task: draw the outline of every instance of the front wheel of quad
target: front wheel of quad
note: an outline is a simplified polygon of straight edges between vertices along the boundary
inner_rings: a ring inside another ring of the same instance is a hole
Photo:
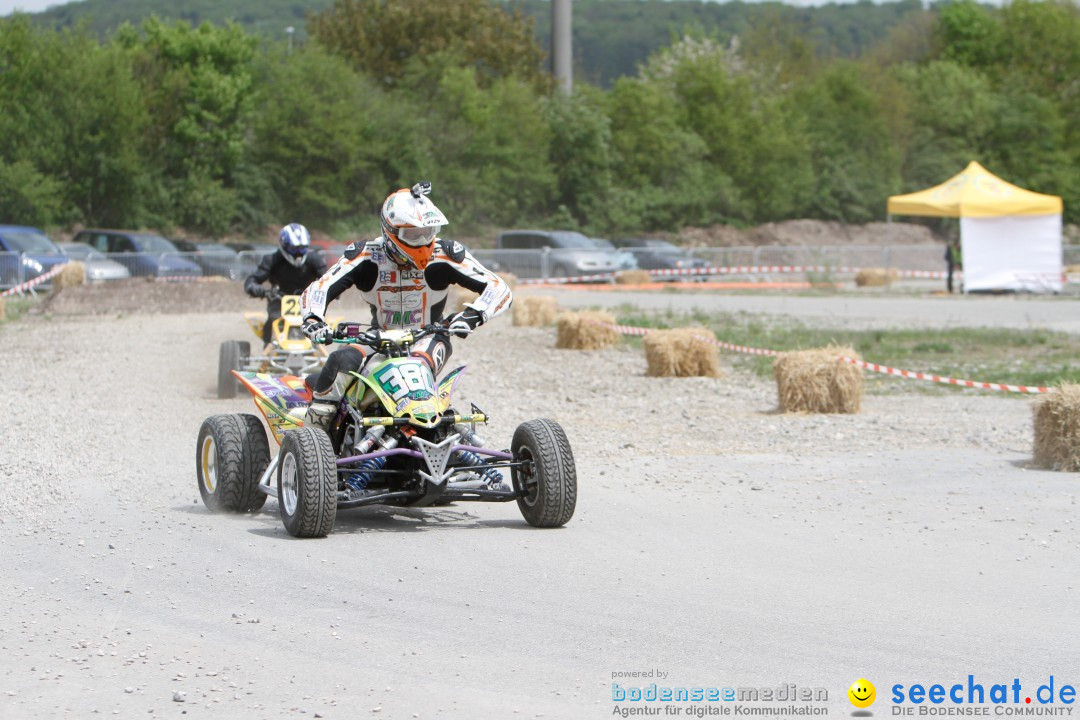
[[[214,415],[204,421],[199,433],[197,447],[197,481],[199,492],[206,507],[213,512],[243,513],[257,511],[264,503],[267,496],[258,489],[259,481],[270,461],[268,442],[261,421],[256,416],[248,414]]]
[[[242,360],[250,351],[245,352],[243,346],[250,344],[232,340],[221,343],[219,351],[219,366],[217,386],[218,397],[224,399],[234,398],[237,393],[238,381],[231,371],[238,370],[242,367]]]
[[[552,420],[536,419],[519,425],[513,437],[511,450],[516,461],[524,461],[527,465],[512,469],[514,490],[524,494],[516,500],[524,519],[531,525],[537,527],[560,527],[570,520],[575,511],[577,491],[576,467],[568,439],[560,425]]]
[[[281,447],[278,468],[278,501],[283,524],[291,535],[302,538],[325,537],[331,530],[336,516],[337,502],[337,474],[336,457],[328,435],[319,428],[303,427],[286,433]]]

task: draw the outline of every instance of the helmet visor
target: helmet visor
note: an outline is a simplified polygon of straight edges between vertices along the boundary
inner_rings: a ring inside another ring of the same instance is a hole
[[[309,250],[309,246],[289,243],[285,243],[283,246],[283,250],[289,255],[296,257],[303,257]]]
[[[439,229],[438,225],[429,227],[415,227],[397,228],[396,233],[402,242],[412,247],[422,247],[430,244],[434,241]]]

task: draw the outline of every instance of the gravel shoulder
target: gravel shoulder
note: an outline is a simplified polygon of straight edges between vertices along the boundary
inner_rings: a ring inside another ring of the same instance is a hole
[[[456,347],[452,361],[469,364],[460,392],[495,418],[484,437],[504,448],[518,422],[545,415],[564,423],[577,460],[582,491],[576,515],[565,529],[543,532],[526,527],[514,505],[457,505],[433,510],[369,509],[343,512],[326,541],[294,541],[283,532],[273,500],[253,518],[211,516],[198,500],[193,464],[198,426],[208,414],[255,410],[245,398],[225,401],[214,397],[217,345],[246,334],[240,312],[141,314],[138,306],[89,318],[62,312],[62,294],[48,314],[0,325],[7,375],[19,380],[0,431],[0,468],[8,480],[0,493],[0,540],[5,546],[0,623],[0,717],[35,718],[154,715],[245,718],[311,717],[578,718],[611,716],[611,672],[656,667],[668,671],[671,684],[774,686],[786,682],[829,688],[832,713],[850,711],[842,692],[858,676],[883,684],[979,674],[1042,683],[1049,674],[1065,676],[1079,664],[1076,568],[1080,559],[1075,476],[1030,469],[1031,402],[976,394],[869,396],[859,416],[779,415],[773,385],[741,371],[719,379],[645,379],[641,351],[625,348],[593,352],[555,351],[551,329],[515,328],[502,318]]]

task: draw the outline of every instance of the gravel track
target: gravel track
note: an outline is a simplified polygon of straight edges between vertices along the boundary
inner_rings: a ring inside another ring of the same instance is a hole
[[[672,685],[827,686],[832,714],[849,712],[843,691],[858,676],[878,683],[955,680],[974,674],[1042,684],[1050,673],[1078,681],[1077,576],[1076,476],[1030,469],[1030,400],[961,392],[868,396],[860,416],[779,415],[773,384],[739,371],[720,379],[645,379],[641,350],[555,351],[551,329],[515,328],[502,319],[457,345],[451,361],[469,364],[459,392],[495,418],[482,434],[503,449],[520,421],[548,416],[564,424],[577,461],[580,486],[576,515],[565,529],[544,531],[525,526],[515,505],[462,504],[427,510],[371,508],[341,512],[327,540],[298,541],[286,536],[273,500],[251,518],[210,515],[199,502],[192,459],[199,425],[211,413],[252,411],[250,400],[215,397],[217,344],[246,334],[239,312],[138,314],[139,306],[89,319],[63,311],[62,294],[48,314],[0,325],[5,375],[16,380],[0,430],[0,539],[5,547],[0,590],[0,717],[36,718],[118,716],[397,718],[609,717],[612,671],[661,668]]]

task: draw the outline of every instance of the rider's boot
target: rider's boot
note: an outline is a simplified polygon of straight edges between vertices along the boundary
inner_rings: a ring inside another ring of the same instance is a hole
[[[316,427],[328,432],[332,421],[337,412],[340,402],[348,388],[356,378],[349,372],[339,372],[335,377],[334,381],[330,388],[324,393],[313,392],[311,401],[305,416],[305,425],[309,427]]]

